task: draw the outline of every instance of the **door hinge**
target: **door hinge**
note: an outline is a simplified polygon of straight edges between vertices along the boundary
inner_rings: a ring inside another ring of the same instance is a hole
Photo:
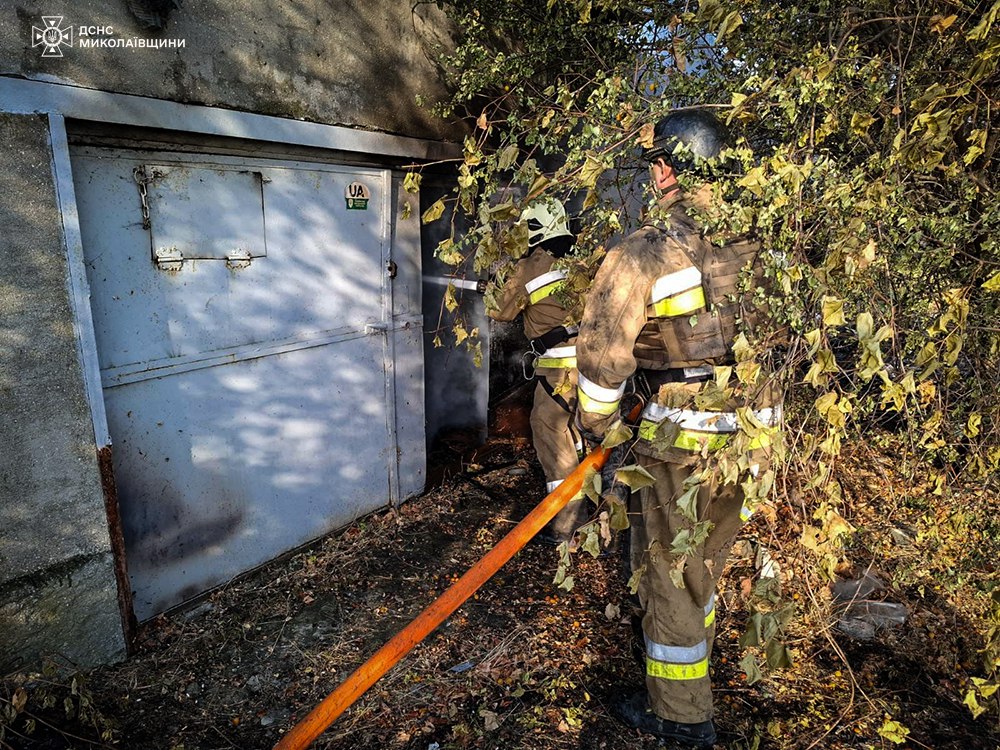
[[[252,257],[251,252],[240,248],[237,248],[230,251],[226,257],[226,264],[229,269],[234,270],[244,269],[250,266]]]
[[[182,252],[177,247],[161,247],[156,250],[154,258],[158,268],[165,271],[178,271],[182,269],[184,260]]]

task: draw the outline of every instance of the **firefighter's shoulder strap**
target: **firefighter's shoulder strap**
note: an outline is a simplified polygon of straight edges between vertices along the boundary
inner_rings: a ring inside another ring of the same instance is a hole
[[[558,326],[537,337],[530,340],[530,347],[533,352],[540,354],[567,341],[576,336],[579,330],[577,326]]]

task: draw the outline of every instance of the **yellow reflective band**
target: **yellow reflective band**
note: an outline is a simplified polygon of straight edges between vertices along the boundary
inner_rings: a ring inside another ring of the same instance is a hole
[[[539,354],[534,363],[534,368],[563,369],[576,369],[576,348],[574,344],[568,346],[552,347]]]
[[[623,383],[616,388],[609,388],[601,386],[587,378],[583,373],[579,373],[578,386],[578,399],[580,408],[589,413],[607,416],[616,413],[627,384]]]
[[[644,440],[651,442],[655,439],[657,429],[660,423],[647,420],[641,420],[639,428],[639,437]]]
[[[705,629],[710,628],[715,621],[715,605],[716,597],[714,593],[710,597],[709,603],[705,607]]]
[[[655,302],[665,298],[679,294],[702,284],[703,276],[696,266],[689,266],[661,277],[654,282],[651,292],[651,302]]]
[[[604,402],[593,398],[586,393],[582,387],[578,387],[578,397],[579,407],[587,413],[603,415],[611,415],[617,411],[620,403],[620,399],[610,402]]]
[[[692,664],[681,664],[660,662],[646,657],[646,669],[647,675],[652,677],[678,681],[701,679],[708,676],[709,666],[709,659],[705,658]]]
[[[707,445],[710,451],[718,450],[727,443],[731,433],[710,433],[681,429],[673,443],[673,447],[691,451],[700,451]],[[662,423],[649,420],[641,420],[639,428],[639,434],[640,438],[649,442],[655,442],[657,431]]]
[[[729,439],[729,434],[715,433],[701,433],[682,429],[673,443],[674,447],[692,451],[702,451],[707,446],[708,451],[714,451],[720,449],[725,446]]]
[[[529,297],[529,304],[535,304],[549,296],[564,285],[564,281],[557,281],[545,285],[534,291],[530,292]]]
[[[569,369],[576,368],[576,357],[539,357],[535,363],[535,368],[562,368]]]
[[[655,317],[675,317],[691,313],[705,307],[706,303],[703,287],[699,286],[689,290],[653,303],[652,308]]]
[[[566,279],[568,275],[566,271],[557,269],[542,274],[525,283],[525,288],[529,295],[533,293],[537,290],[545,286],[554,282]]]
[[[702,411],[668,407],[650,401],[643,410],[643,418],[656,422],[668,420],[677,424],[681,427],[699,432],[713,432],[732,433],[740,430],[738,412]],[[752,413],[753,417],[763,425],[775,426],[780,419],[781,409],[766,408]]]
[[[746,505],[743,505],[740,512],[740,519],[742,522],[746,522],[753,516],[754,510],[750,507]]]
[[[701,411],[666,407],[654,402],[650,402],[645,406],[642,417],[657,422],[668,420],[676,424],[681,428],[688,429],[698,432],[730,433],[735,432],[739,429],[738,416],[735,412]]]

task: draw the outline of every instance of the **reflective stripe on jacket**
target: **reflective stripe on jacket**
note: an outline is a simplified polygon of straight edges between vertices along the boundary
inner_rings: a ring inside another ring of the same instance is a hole
[[[552,294],[566,278],[566,271],[551,269],[556,258],[542,248],[535,248],[529,255],[518,260],[498,296],[499,310],[489,312],[490,317],[496,320],[510,322],[523,312],[524,333],[530,341],[566,323],[567,312]]]
[[[651,442],[656,440],[658,431],[665,421],[677,426],[677,434],[672,440],[673,447],[691,451],[700,451],[706,447],[710,450],[717,450],[726,444],[731,434],[739,431],[739,420],[736,412],[702,411],[666,407],[651,401],[645,407],[639,429],[639,437]],[[762,424],[768,427],[776,427],[780,422],[782,412],[779,406],[774,408],[768,407],[753,412],[753,417]],[[754,448],[763,447],[763,441],[758,438],[751,442],[749,447]]]
[[[702,271],[713,265],[713,246],[705,240],[687,212],[690,205],[683,197],[662,205],[670,221],[667,230],[644,225],[609,252],[595,278],[589,294],[577,344],[579,422],[584,429],[601,436],[618,416],[618,405],[629,377],[639,368],[655,370],[713,367],[729,357],[736,324],[722,317],[735,317],[736,302],[716,306],[705,296],[708,285]],[[668,445],[670,457],[720,448],[739,427],[735,412],[703,412],[668,408],[654,402],[647,405],[639,435],[652,444],[658,430],[669,421],[677,431]],[[766,426],[777,423],[781,413],[764,410],[753,415]],[[738,275],[726,267],[726,285],[733,284]],[[700,352],[706,356],[691,360],[691,352]]]
[[[547,297],[551,295],[562,286],[562,282],[566,279],[568,274],[566,270],[551,270],[525,283],[525,289],[528,293],[529,297],[529,304],[536,304]]]
[[[553,347],[546,350],[535,359],[535,367],[540,369],[547,368],[574,369],[577,365],[575,344],[566,346]]]

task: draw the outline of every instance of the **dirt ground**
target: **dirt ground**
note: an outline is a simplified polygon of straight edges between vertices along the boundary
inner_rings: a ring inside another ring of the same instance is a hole
[[[136,652],[127,662],[75,677],[14,676],[3,681],[0,696],[8,707],[21,701],[20,716],[8,718],[0,749],[115,747],[156,750],[266,749],[499,540],[544,495],[541,472],[524,442],[498,439],[443,477],[438,486],[398,508],[366,517],[310,547],[222,588],[189,611],[159,618],[143,627]],[[615,722],[608,701],[621,689],[641,687],[640,644],[634,633],[622,556],[575,555],[572,592],[552,584],[557,562],[554,548],[532,543],[315,741],[314,748],[369,750],[529,749],[632,750],[657,747],[657,742]],[[762,519],[747,525],[724,577],[718,605],[718,631],[713,665],[720,747],[747,749],[875,748],[892,747],[979,750],[1000,749],[996,714],[974,719],[961,703],[963,687],[979,662],[977,629],[944,593],[893,588],[885,596],[906,605],[910,616],[901,627],[880,629],[870,641],[838,632],[829,602],[797,573],[803,561],[780,559],[785,600],[794,603],[798,612],[785,637],[796,664],[749,685],[739,665],[751,594],[758,582],[761,544],[776,544],[774,524]],[[898,745],[878,733],[889,718],[908,728],[909,737]],[[862,568],[873,564],[859,547],[855,554]]]

